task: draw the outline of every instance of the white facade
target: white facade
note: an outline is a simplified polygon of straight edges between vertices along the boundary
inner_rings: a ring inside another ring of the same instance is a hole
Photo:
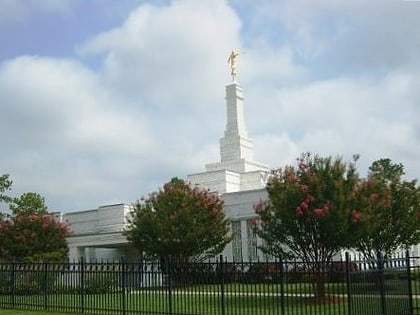
[[[243,91],[236,81],[226,86],[226,99],[227,121],[224,137],[220,139],[220,161],[205,165],[205,172],[188,175],[186,179],[193,184],[221,194],[224,201],[224,212],[231,222],[231,231],[234,239],[224,250],[223,255],[233,260],[255,260],[261,254],[257,248],[258,241],[252,229],[251,221],[255,214],[253,210],[253,205],[266,197],[265,187],[268,174],[268,166],[254,161],[253,141],[248,137],[245,125],[244,115]],[[72,212],[64,214],[63,219],[68,220],[72,227],[74,233],[68,239],[70,260],[77,259],[83,256],[88,259],[114,259],[123,256],[134,259],[139,258],[139,253],[132,248],[123,235],[124,230],[128,223],[127,218],[132,208],[126,204],[103,206],[93,210]]]
[[[255,189],[238,192],[228,193],[222,195],[224,202],[224,209],[225,215],[231,220],[231,231],[233,238],[232,242],[227,245],[223,253],[223,255],[227,257],[229,261],[254,261],[260,258],[264,258],[261,252],[257,247],[261,245],[261,240],[257,238],[252,227],[252,220],[256,217],[253,206],[261,200],[265,200],[267,197],[267,193],[265,189]]]
[[[71,212],[63,214],[63,219],[68,221],[71,225],[73,235],[67,238],[69,249],[69,256],[70,260],[77,259],[83,257],[89,260],[102,259],[115,259],[123,256],[128,257],[138,254],[129,244],[123,234],[123,232],[128,223],[127,218],[131,210],[131,206],[124,204],[103,206],[92,210]]]

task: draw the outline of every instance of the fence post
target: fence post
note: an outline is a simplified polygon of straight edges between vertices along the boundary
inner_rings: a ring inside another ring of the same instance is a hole
[[[351,315],[352,315],[351,291],[351,287],[350,260],[350,256],[348,252],[346,252],[345,255],[346,276],[347,288],[347,300],[348,314]]]
[[[122,314],[125,315],[126,313],[126,271],[124,257],[121,257],[120,262],[120,268],[119,268],[121,271],[121,283],[122,289],[121,291],[122,295],[121,299],[122,307]]]
[[[224,275],[224,268],[225,270],[223,257],[221,254],[219,257],[219,269],[220,293],[221,312],[221,315],[225,315],[225,298]]]
[[[48,310],[48,265],[47,261],[44,260],[43,265],[44,272],[43,283],[44,300],[44,309],[47,310]]]
[[[382,313],[381,314],[385,315],[387,314],[386,303],[385,294],[384,275],[384,266],[385,262],[382,253],[378,251],[377,254],[377,260],[378,260],[377,264],[379,276],[379,286],[381,305],[381,309]]]
[[[12,306],[13,310],[15,307],[15,292],[16,274],[16,270],[15,259],[13,259],[11,265],[11,290]]]
[[[80,304],[81,312],[84,313],[85,309],[84,301],[85,291],[85,264],[83,256],[81,256],[79,262],[80,283]]]
[[[284,267],[282,258],[280,256],[279,260],[280,268],[280,300],[281,314],[284,315],[285,313],[285,302],[284,281],[284,271],[283,269]]]
[[[409,302],[410,314],[412,314],[414,313],[413,300],[412,290],[411,275],[411,268],[409,251],[408,248],[405,253],[407,273],[408,285]]]
[[[172,299],[172,275],[171,271],[172,267],[172,261],[171,256],[167,256],[165,259],[165,268],[167,272],[168,276],[168,286],[167,284],[168,290],[168,314],[171,315],[173,314]]]

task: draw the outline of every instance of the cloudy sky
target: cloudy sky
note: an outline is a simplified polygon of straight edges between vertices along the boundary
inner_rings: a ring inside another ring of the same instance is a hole
[[[64,211],[85,210],[108,204],[123,202],[130,203],[154,190],[173,177],[204,171],[204,164],[220,160],[218,142],[225,128],[225,86],[230,80],[227,58],[231,48],[240,51],[237,77],[245,92],[245,117],[249,135],[254,139],[256,159],[274,168],[295,162],[300,153],[308,151],[324,155],[339,155],[349,160],[354,153],[361,154],[359,169],[363,176],[372,160],[387,157],[404,164],[409,178],[420,177],[420,16],[420,2],[391,0],[262,0],[199,0],[161,1],[121,0],[0,0],[0,174],[9,173],[13,181],[13,195],[31,191],[44,195],[50,210]]]

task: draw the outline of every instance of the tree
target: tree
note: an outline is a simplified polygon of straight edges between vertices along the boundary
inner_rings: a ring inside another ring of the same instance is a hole
[[[12,199],[11,197],[4,193],[7,191],[11,189],[12,182],[9,178],[9,174],[4,174],[0,176],[0,203],[3,203],[1,202],[8,204]],[[4,217],[4,215],[0,210],[0,219]]]
[[[45,199],[37,193],[29,192],[15,198],[8,196],[5,192],[11,189],[12,183],[8,174],[0,176],[0,202],[6,203],[12,211],[12,215],[0,215],[0,258],[5,259],[14,259],[22,261],[55,260],[62,259],[67,255],[68,249],[66,238],[70,232],[70,228],[68,224],[47,213],[47,207],[45,203]]]
[[[37,193],[32,192],[28,192],[21,195],[13,199],[10,205],[11,210],[14,215],[31,214],[37,213],[38,214],[48,214],[48,209],[44,197]]]
[[[207,258],[219,254],[230,240],[228,233],[228,222],[223,212],[223,201],[216,195],[204,189],[193,187],[178,178],[174,178],[169,182],[164,184],[162,189],[149,195],[147,199],[142,199],[135,204],[129,224],[125,234],[128,240],[147,257],[158,258],[171,257],[176,260],[185,262]]]
[[[288,257],[292,256],[301,259],[314,272],[315,296],[318,300],[325,298],[324,273],[334,254],[344,247],[348,245],[349,211],[348,205],[352,199],[352,193],[358,182],[358,176],[354,163],[345,164],[340,158],[333,159],[329,157],[325,158],[304,153],[298,160],[298,166],[288,166],[273,171],[267,184],[268,200],[262,201],[254,207],[259,218],[256,227],[256,232],[266,242],[262,250],[277,257]]]
[[[354,248],[362,253],[368,259],[377,261],[379,254],[384,257],[389,256],[399,248],[405,248],[420,243],[420,190],[415,180],[409,181],[402,179],[404,172],[404,168],[402,164],[393,162],[389,159],[381,159],[372,163],[367,178],[361,181],[356,190],[355,195],[352,213],[353,235],[355,235],[355,241]]]
[[[0,221],[0,257],[7,259],[15,259],[19,261],[61,260],[67,256],[68,248],[66,238],[70,234],[70,230],[69,226],[66,222],[62,222],[52,215],[46,214],[20,214]]]

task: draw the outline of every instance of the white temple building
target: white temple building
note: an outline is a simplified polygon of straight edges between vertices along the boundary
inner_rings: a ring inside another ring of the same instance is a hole
[[[229,260],[242,261],[253,261],[266,258],[258,248],[261,241],[255,234],[252,227],[252,222],[256,215],[253,209],[253,205],[267,198],[267,193],[265,187],[268,174],[268,167],[254,160],[253,142],[248,136],[246,129],[244,117],[244,102],[243,91],[239,84],[233,80],[226,88],[226,101],[227,123],[224,135],[220,140],[220,161],[205,165],[205,172],[188,175],[187,180],[196,185],[220,194],[224,202],[224,212],[229,220],[233,240],[227,245],[222,254]],[[124,257],[130,260],[136,260],[141,257],[137,250],[133,248],[123,235],[123,231],[127,225],[131,209],[131,204],[104,205],[93,210],[70,212],[63,214],[63,219],[68,220],[72,227],[73,233],[68,239],[70,261],[82,257],[88,260],[117,259]],[[418,255],[420,251],[420,246],[414,246],[410,248],[413,255]]]
[[[253,142],[248,136],[246,129],[244,117],[244,102],[243,91],[238,82],[234,81],[226,86],[226,101],[227,123],[224,135],[220,140],[220,161],[205,165],[205,172],[188,175],[186,179],[193,184],[221,194],[224,204],[224,211],[231,224],[231,231],[234,239],[225,249],[223,253],[228,259],[251,261],[256,260],[261,254],[257,247],[259,241],[252,229],[252,220],[255,216],[253,205],[266,197],[265,187],[268,174],[268,167],[254,160],[254,153]],[[63,219],[68,220],[72,227],[74,233],[68,239],[70,260],[77,259],[83,256],[89,260],[119,258],[123,256],[131,260],[139,258],[139,254],[127,241],[123,234],[131,208],[129,204],[106,205],[92,210],[64,213]]]

